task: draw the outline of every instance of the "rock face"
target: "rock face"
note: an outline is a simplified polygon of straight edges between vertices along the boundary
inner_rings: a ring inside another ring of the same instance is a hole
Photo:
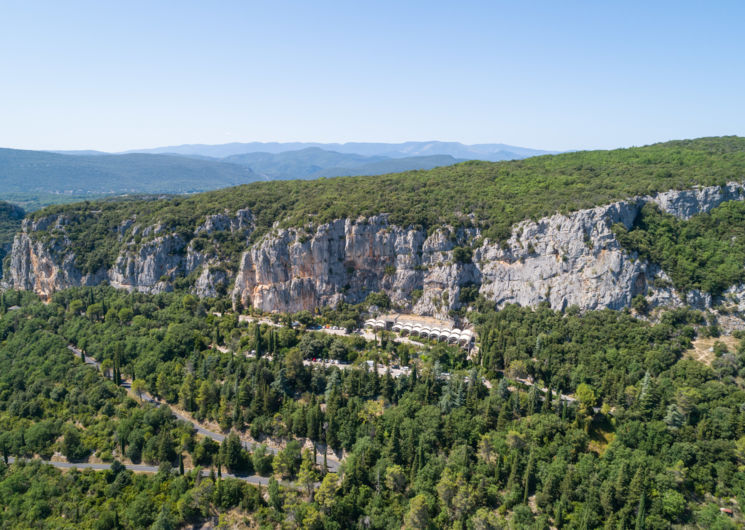
[[[34,232],[46,229],[53,225],[55,229],[64,230],[65,218],[48,217],[32,224],[27,219],[23,222],[22,231],[15,237],[10,257],[10,266],[8,272],[10,286],[17,289],[33,290],[39,295],[47,297],[58,290],[74,286],[97,284],[106,279],[102,274],[84,275],[75,265],[74,260],[75,256],[66,251],[69,241],[65,238],[58,239],[50,243],[34,240],[31,236]]]
[[[192,289],[201,296],[213,296],[232,285],[232,298],[266,311],[293,312],[344,301],[359,302],[371,292],[386,291],[393,301],[410,306],[414,313],[445,317],[450,309],[458,308],[477,292],[501,306],[510,303],[533,306],[546,301],[556,310],[575,305],[584,310],[627,307],[635,295],[644,293],[652,304],[674,306],[683,303],[662,270],[622,250],[610,227],[619,222],[630,228],[645,202],[654,202],[665,211],[684,219],[713,208],[726,201],[745,199],[743,184],[731,183],[725,186],[666,192],[651,196],[634,198],[565,215],[558,215],[514,225],[510,239],[499,243],[483,239],[477,229],[454,229],[444,226],[429,232],[390,224],[386,215],[355,219],[339,219],[307,231],[303,229],[275,229],[251,246],[247,239],[253,229],[253,217],[248,210],[213,215],[194,230],[194,237],[219,239],[219,233],[227,231],[245,236],[246,247],[237,264],[225,264],[198,249],[193,238],[189,243],[179,235],[165,233],[160,226],[139,227],[134,219],[123,222],[121,234],[149,236],[145,244],[128,241],[110,269],[82,275],[63,236],[45,244],[35,239],[35,233],[53,226],[64,234],[65,218],[51,216],[35,223],[25,223],[13,246],[8,283],[17,288],[30,289],[47,296],[56,290],[75,285],[90,285],[106,281],[118,287],[156,293],[173,288],[173,280],[193,275]],[[687,303],[703,309],[714,303],[706,293],[688,293]],[[745,291],[745,287],[735,286],[731,295]]]
[[[56,233],[65,233],[65,226],[68,220],[63,216],[51,215],[35,222],[24,221],[21,232],[15,237],[11,254],[9,274],[5,280],[10,287],[36,291],[40,296],[49,297],[56,291],[69,287],[95,285],[106,282],[115,287],[154,294],[172,290],[174,279],[186,277],[193,273],[199,273],[192,290],[200,296],[216,296],[220,291],[226,292],[229,279],[220,264],[195,248],[194,241],[187,243],[180,235],[166,233],[160,225],[141,227],[132,219],[124,220],[119,228],[120,240],[125,240],[125,234],[129,233],[129,238],[110,269],[102,268],[93,273],[83,274],[75,262],[77,257],[70,249],[70,239],[65,235],[42,242],[34,237],[38,232],[54,228]],[[247,238],[253,229],[253,218],[248,210],[240,210],[233,215],[219,214],[209,216],[203,224],[195,228],[194,235],[206,234],[210,235],[220,231],[238,232]],[[146,237],[146,242],[139,244],[135,243],[137,237]]]
[[[369,292],[386,291],[395,302],[407,303],[416,289],[421,291],[415,310],[424,314],[446,313],[461,286],[477,282],[478,270],[473,264],[452,264],[450,252],[457,244],[464,244],[478,233],[461,231],[446,235],[442,229],[429,236],[421,230],[406,229],[389,224],[385,215],[365,219],[339,220],[320,226],[310,237],[294,229],[282,230],[243,253],[233,292],[236,298],[263,310],[296,311],[335,303],[343,299],[354,302],[362,301]]]

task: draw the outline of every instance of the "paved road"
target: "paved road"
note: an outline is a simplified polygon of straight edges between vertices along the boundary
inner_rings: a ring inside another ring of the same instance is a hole
[[[101,471],[111,469],[111,465],[103,463],[87,463],[83,462],[79,463],[61,462],[37,459],[33,459],[60,469],[91,469]],[[224,472],[221,476],[225,477],[236,478],[257,485],[268,485],[269,478],[256,475],[236,475]],[[157,473],[159,470],[158,466],[153,466],[141,464],[132,464],[124,466],[129,470],[138,473]],[[202,476],[209,476],[211,470],[202,469]],[[14,463],[17,459],[13,457],[9,457],[9,463]],[[284,485],[292,487],[293,483],[281,482]]]
[[[212,439],[219,443],[225,439],[226,435],[218,432],[212,431],[199,424],[191,418],[177,411],[168,403],[158,399],[146,392],[142,392],[141,399],[159,406],[167,406],[176,418],[189,424],[193,427],[198,434]],[[84,354],[81,350],[72,345],[68,345],[68,348],[77,356],[83,359],[85,363],[100,369],[100,363],[94,358]],[[337,458],[327,455],[327,467],[330,472],[336,472],[339,470],[341,463]],[[261,444],[242,440],[242,445],[247,450],[252,451]],[[121,386],[131,393],[131,382],[123,380]],[[316,455],[316,462],[319,466],[323,466],[323,454],[321,453]],[[266,446],[267,451],[276,454],[280,451],[277,448]]]

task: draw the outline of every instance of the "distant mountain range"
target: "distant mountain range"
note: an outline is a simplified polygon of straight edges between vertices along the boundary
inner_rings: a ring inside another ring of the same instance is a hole
[[[223,158],[235,155],[260,152],[277,154],[289,151],[297,151],[315,147],[323,150],[346,154],[354,154],[371,157],[378,156],[389,158],[400,158],[417,156],[448,155],[458,159],[474,159],[492,161],[511,160],[546,154],[551,154],[557,152],[526,148],[502,144],[481,144],[467,145],[457,142],[426,141],[412,142],[399,143],[366,143],[356,142],[342,143],[290,142],[286,143],[270,142],[231,143],[218,145],[193,144],[133,150],[129,152],[160,154],[173,154],[206,156],[216,158]]]
[[[0,149],[0,198],[33,210],[45,205],[105,196],[132,194],[179,194],[206,191],[262,180],[313,179],[323,177],[373,175],[431,169],[473,159],[494,161],[524,158],[548,152],[499,144],[468,145],[444,142],[366,143],[329,144],[313,143],[254,143],[239,144],[173,146],[122,153],[108,153],[90,150],[72,151],[40,151]]]
[[[326,177],[360,175],[373,175],[423,169],[431,169],[435,167],[452,165],[464,160],[447,155],[416,156],[400,158],[391,158],[379,155],[368,156],[352,153],[342,153],[324,150],[317,147],[310,147],[295,151],[287,151],[279,153],[257,152],[233,155],[220,159],[226,162],[247,166],[258,175],[271,180],[296,178],[307,179]]]

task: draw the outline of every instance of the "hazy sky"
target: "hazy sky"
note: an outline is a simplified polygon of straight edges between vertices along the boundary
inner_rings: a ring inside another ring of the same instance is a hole
[[[120,150],[186,143],[223,143],[235,141],[371,141],[444,140],[471,143],[496,142],[546,149],[604,148],[642,144],[674,138],[745,133],[745,2],[525,1],[504,2],[310,1],[73,1],[0,1],[0,147]]]

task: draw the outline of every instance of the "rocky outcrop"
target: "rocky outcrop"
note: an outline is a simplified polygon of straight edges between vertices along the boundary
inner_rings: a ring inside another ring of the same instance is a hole
[[[184,250],[187,244],[180,236],[170,234],[153,238],[133,250],[127,250],[118,256],[114,265],[108,272],[108,280],[111,285],[118,288],[131,289],[152,293],[157,293],[169,290],[171,280],[177,276],[186,276],[192,271],[186,266],[187,262],[184,258]],[[192,258],[189,262],[196,266],[199,261]]]
[[[639,197],[564,215],[558,214],[535,221],[529,219],[514,226],[509,240],[497,242],[482,238],[477,229],[455,229],[445,226],[432,231],[392,225],[386,215],[355,219],[340,219],[312,228],[275,229],[250,246],[247,239],[253,229],[253,218],[249,210],[211,215],[195,230],[189,243],[181,235],[165,233],[161,226],[139,227],[134,220],[122,222],[121,232],[126,244],[110,269],[85,276],[78,271],[64,236],[45,243],[34,239],[34,232],[58,225],[56,232],[64,233],[65,219],[55,217],[38,221],[36,226],[26,223],[12,250],[10,284],[46,294],[71,285],[88,285],[106,280],[117,287],[153,292],[171,289],[175,278],[193,277],[192,288],[198,295],[209,296],[225,292],[230,283],[234,300],[268,311],[293,312],[344,301],[359,302],[372,292],[385,291],[394,302],[409,306],[413,312],[443,317],[478,293],[500,306],[510,303],[533,306],[545,301],[556,310],[576,305],[582,310],[627,307],[636,294],[645,294],[652,305],[676,306],[683,303],[663,271],[621,248],[611,228],[616,222],[630,228],[644,203],[655,202],[665,211],[682,218],[710,210],[725,201],[745,199],[743,185],[731,182],[725,186],[666,192],[648,197]],[[225,264],[196,245],[195,240],[218,240],[227,231],[245,235],[246,246],[237,263]],[[686,303],[703,309],[715,303],[706,293],[688,293]],[[147,239],[135,245],[136,235]]]
[[[10,287],[34,291],[47,298],[56,291],[70,287],[108,283],[114,287],[154,294],[172,290],[174,280],[195,274],[194,291],[201,296],[213,296],[227,292],[229,278],[219,261],[195,248],[195,239],[188,242],[180,235],[167,233],[161,224],[141,227],[134,219],[125,219],[116,230],[124,244],[111,268],[104,268],[84,275],[76,264],[76,256],[71,250],[70,240],[65,234],[65,227],[69,220],[62,216],[51,215],[35,221],[24,220],[21,231],[16,235],[11,253],[10,270],[4,281]],[[239,210],[234,215],[220,214],[208,216],[205,222],[194,229],[194,236],[224,231],[236,232],[248,238],[253,228],[253,218],[249,210]],[[35,235],[54,232],[54,236],[39,240]]]
[[[33,233],[52,227],[62,232],[67,221],[64,217],[50,216],[35,222],[24,220],[21,232],[15,236],[10,258],[10,266],[7,272],[9,286],[17,289],[32,290],[44,297],[48,297],[58,290],[75,286],[95,285],[105,280],[104,271],[94,274],[84,274],[75,266],[75,256],[68,252],[69,240],[65,237],[43,241],[32,238]]]
[[[264,310],[297,311],[336,303],[341,300],[356,302],[363,300],[370,292],[386,291],[394,302],[407,304],[416,289],[422,292],[414,309],[424,314],[446,313],[451,299],[455,300],[460,286],[475,282],[479,272],[473,264],[451,264],[451,251],[456,244],[466,244],[477,232],[438,230],[429,236],[421,230],[403,228],[389,224],[385,215],[364,219],[335,221],[321,226],[310,236],[297,229],[279,230],[243,254],[234,286],[234,296],[242,302]],[[443,302],[444,292],[448,298]]]
[[[502,243],[486,241],[473,250],[473,263],[457,263],[453,258],[453,248],[458,245],[471,246],[480,234],[476,230],[453,233],[446,228],[428,236],[421,231],[390,226],[384,216],[354,221],[340,220],[320,227],[311,235],[285,229],[265,239],[243,255],[234,287],[234,296],[243,302],[265,310],[294,311],[335,303],[339,300],[358,301],[371,291],[386,291],[396,303],[412,303],[415,313],[443,316],[451,309],[461,306],[460,292],[463,287],[477,286],[480,294],[502,306],[509,303],[533,306],[545,301],[556,310],[575,305],[584,310],[627,307],[637,294],[646,294],[653,305],[681,305],[680,296],[671,288],[669,278],[655,265],[641,261],[621,248],[611,229],[616,222],[630,228],[645,202],[655,202],[662,210],[682,218],[708,211],[724,202],[743,198],[743,185],[731,182],[726,186],[667,192],[651,197],[640,197],[566,215],[556,215],[536,221],[525,221],[515,226],[510,239]],[[709,307],[712,302],[710,295],[689,292],[687,303],[699,307]]]

